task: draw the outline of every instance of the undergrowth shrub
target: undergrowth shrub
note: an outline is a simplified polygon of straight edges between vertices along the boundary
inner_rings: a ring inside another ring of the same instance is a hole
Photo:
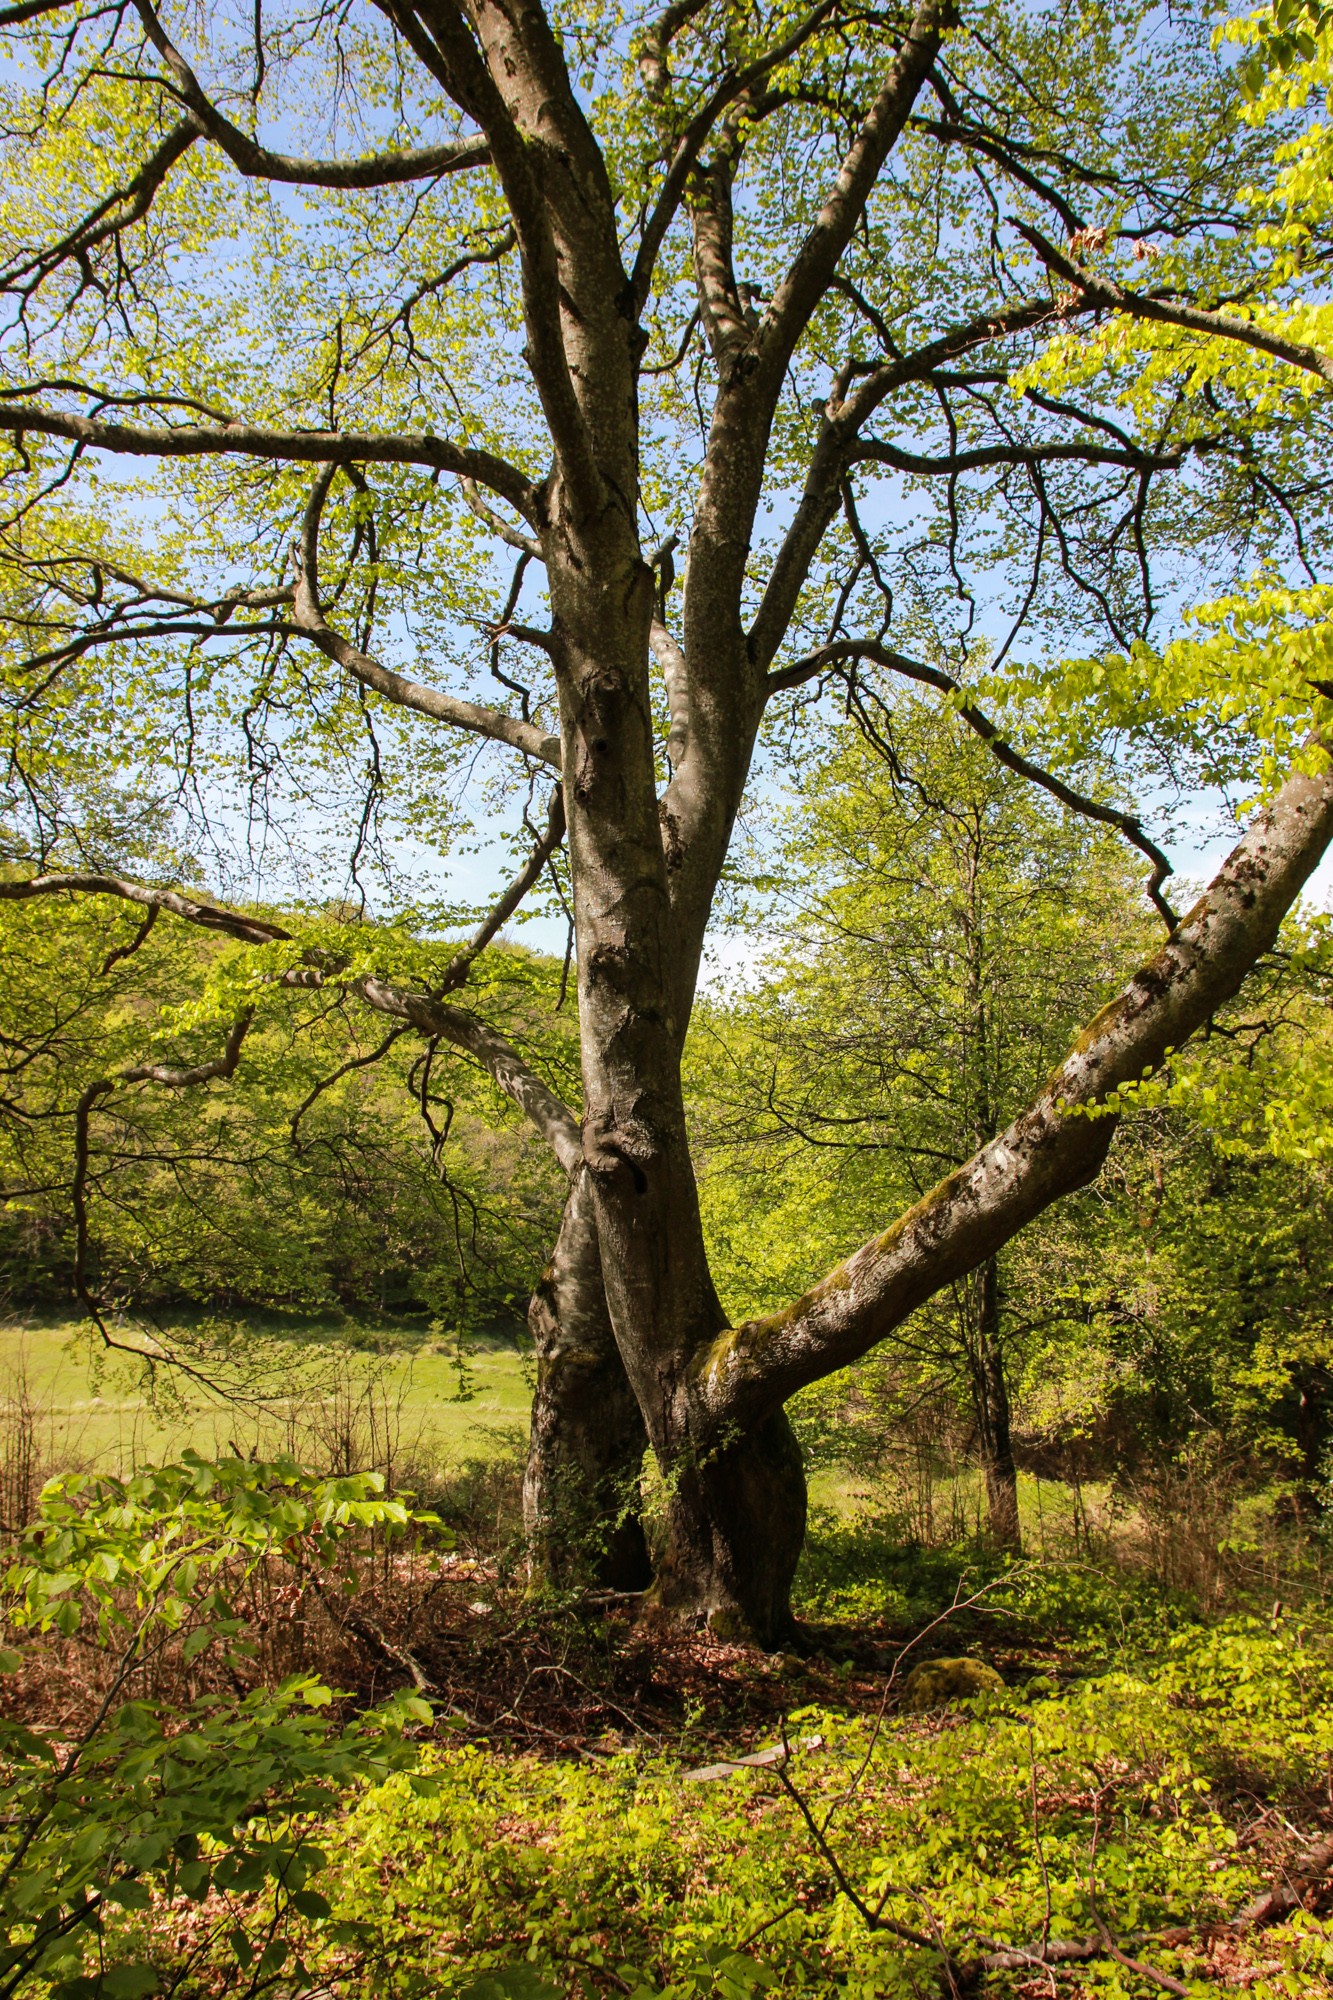
[[[158,1990],[159,1977],[124,1914],[147,1910],[189,1943],[184,1962],[224,1945],[233,1968],[275,1975],[290,1956],[290,1922],[326,1916],[329,1905],[309,1881],[325,1857],[311,1835],[357,1778],[382,1775],[411,1759],[403,1728],[431,1719],[428,1704],[407,1693],[349,1720],[336,1716],[334,1691],[310,1671],[267,1681],[255,1672],[253,1586],[279,1601],[285,1588],[339,1589],[353,1574],[345,1557],[411,1525],[437,1526],[384,1493],[377,1473],[321,1480],[291,1462],[207,1461],[186,1453],[180,1463],[123,1479],[69,1475],[44,1489],[35,1521],[16,1539],[0,1583],[0,1610],[15,1645],[0,1652],[0,1669],[12,1682],[0,1728],[0,1995],[39,1983],[52,2000],[126,2000]],[[47,1686],[56,1648],[86,1642],[93,1678],[53,1705]]]
[[[944,1955],[964,1966],[992,1948],[1118,1937],[1188,1992],[1210,1990],[1208,1929],[1238,1912],[1274,1865],[1266,1840],[1298,1796],[1320,1781],[1333,1746],[1333,1655],[1325,1632],[1237,1619],[1214,1632],[1177,1632],[1153,1667],[1102,1674],[1061,1693],[1044,1679],[945,1716],[870,1719],[810,1708],[792,1715],[792,1779],[829,1841],[823,1854],[770,1768],[692,1781],[671,1755],[628,1751],[591,1763],[501,1755],[483,1743],[431,1743],[413,1767],[372,1785],[319,1839],[328,1859],[319,1884],[356,1948],[307,1946],[312,1971],[337,1990],[398,1996],[516,1994],[523,1990],[651,1995],[835,1992],[849,2000],[905,2000],[948,1991]],[[1301,2000],[1333,1989],[1333,1945],[1303,1912],[1230,1966],[1256,2000]],[[1078,1968],[1078,1992],[1119,2000],[1163,1990],[1107,1953]],[[882,1923],[871,1929],[833,1877],[829,1853]],[[1000,1993],[1022,1987],[1017,1972],[987,1987]]]

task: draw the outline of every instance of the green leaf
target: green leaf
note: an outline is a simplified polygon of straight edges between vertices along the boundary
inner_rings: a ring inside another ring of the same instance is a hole
[[[459,1989],[456,2000],[561,2000],[561,1989],[553,1985],[527,1961],[517,1961],[491,1970]]]
[[[147,1886],[135,1878],[126,1878],[120,1881],[109,1884],[104,1892],[107,1899],[124,1909],[145,1909],[150,1907],[152,1899]]]
[[[160,1986],[159,1975],[153,1967],[145,1963],[130,1963],[110,1968],[101,1974],[96,1990],[108,1996],[108,2000],[139,2000],[158,1991]]]

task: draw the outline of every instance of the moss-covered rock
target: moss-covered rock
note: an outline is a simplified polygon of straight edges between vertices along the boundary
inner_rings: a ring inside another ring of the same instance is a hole
[[[996,1670],[984,1662],[966,1657],[952,1657],[922,1662],[913,1669],[905,1682],[901,1705],[906,1712],[923,1712],[945,1707],[981,1694],[1001,1691],[1005,1684]]]

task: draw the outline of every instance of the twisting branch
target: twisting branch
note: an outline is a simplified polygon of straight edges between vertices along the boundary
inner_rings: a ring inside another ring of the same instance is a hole
[[[797,53],[833,11],[839,0],[822,0],[780,44],[740,70],[728,70],[677,139],[661,190],[643,229],[631,278],[631,296],[635,312],[641,312],[650,292],[658,255],[703,149],[726,109],[750,92],[767,74]],[[661,19],[672,24],[666,33],[659,22],[657,46],[663,53],[648,54],[640,66],[651,92],[665,67],[665,44],[690,15],[678,7]]]
[[[370,1051],[349,1059],[318,1080],[289,1118],[289,1134],[294,1147],[299,1151],[299,1129],[303,1119],[320,1097],[344,1077],[361,1069],[376,1066],[403,1035],[411,1031],[408,1023],[403,1022],[391,1028],[386,1036]]]
[[[235,1073],[244,1041],[253,1021],[254,1009],[247,1006],[237,1017],[228,1033],[221,1056],[184,1068],[162,1064],[144,1063],[128,1067],[117,1073],[116,1083],[154,1082],[174,1090],[188,1090],[217,1078],[228,1079]]]
[[[507,524],[487,503],[473,480],[466,478],[460,481],[460,489],[469,510],[506,544],[537,560],[544,560],[540,544],[534,537],[526,535]]]
[[[149,41],[157,50],[174,80],[175,91],[187,108],[197,132],[215,142],[244,176],[272,181],[337,189],[368,188],[443,175],[488,163],[491,154],[484,139],[458,139],[432,147],[374,154],[350,161],[325,161],[297,158],[264,148],[228,119],[208,97],[190,65],[170,39],[159,17],[147,0],[136,0],[136,8]]]
[[[161,906],[155,903],[150,905],[144,918],[131,941],[126,945],[115,947],[107,953],[100,968],[101,976],[106,977],[114,965],[131,957],[146,943],[156,924]]]
[[[1175,872],[1169,859],[1144,831],[1139,818],[1086,796],[1021,754],[1003,736],[955,678],[944,671],[913,660],[874,640],[832,641],[790,667],[769,675],[767,685],[770,694],[801,685],[825,671],[843,671],[861,660],[869,661],[914,682],[932,687],[950,698],[961,721],[986,743],[1000,764],[1043,789],[1074,813],[1116,828],[1152,864],[1153,872],[1145,891],[1170,932],[1180,920],[1162,893],[1162,884]]]
[[[427,1037],[440,1037],[473,1056],[547,1140],[567,1175],[575,1172],[582,1162],[582,1140],[578,1123],[561,1099],[529,1068],[506,1038],[465,1010],[425,995],[404,991],[375,976],[368,975],[354,983],[353,989],[375,1010],[405,1022]]]

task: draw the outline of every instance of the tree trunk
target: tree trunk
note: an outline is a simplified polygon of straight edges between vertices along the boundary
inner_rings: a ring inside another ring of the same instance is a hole
[[[751,1430],[699,1455],[682,1454],[667,1472],[669,1544],[651,1596],[651,1604],[674,1617],[697,1623],[719,1639],[753,1641],[770,1650],[782,1644],[794,1631],[790,1590],[803,1543],[806,1521],[806,1486],[800,1448],[785,1412],[779,1409]]]
[[[1318,1515],[1328,1512],[1329,1467],[1328,1456],[1333,1414],[1328,1371],[1316,1364],[1304,1364],[1293,1371],[1293,1384],[1297,1397],[1294,1431],[1300,1462],[1300,1477],[1304,1502]]]
[[[562,513],[562,538],[548,537],[547,566],[559,676],[569,845],[576,921],[583,1110],[582,1139],[610,1320],[669,1493],[669,1547],[653,1604],[717,1632],[773,1644],[791,1628],[790,1587],[806,1521],[804,1476],[793,1434],[775,1403],[742,1427],[718,1428],[693,1377],[693,1361],[727,1325],[709,1268],[685,1112],[680,1063],[711,895],[745,777],[754,726],[729,731],[727,783],[712,787],[704,832],[690,820],[685,800],[658,803],[647,664],[656,590],[629,520],[610,507],[594,518]],[[699,878],[690,894],[685,832],[691,829]],[[736,674],[753,673],[738,643],[732,649]]]
[[[976,1332],[970,1356],[975,1416],[988,1504],[990,1537],[998,1547],[1021,1554],[1017,1474],[1012,1452],[1009,1401],[1004,1372],[996,1259],[990,1257],[975,1276],[978,1306]]]
[[[528,1317],[537,1353],[538,1372],[524,1485],[524,1516],[533,1570],[560,1585],[589,1580],[611,1589],[633,1591],[647,1588],[652,1572],[641,1520],[640,1475],[647,1441],[642,1417],[616,1344],[606,1304],[595,1219],[586,1169],[576,1169],[552,1259],[533,1295]]]

